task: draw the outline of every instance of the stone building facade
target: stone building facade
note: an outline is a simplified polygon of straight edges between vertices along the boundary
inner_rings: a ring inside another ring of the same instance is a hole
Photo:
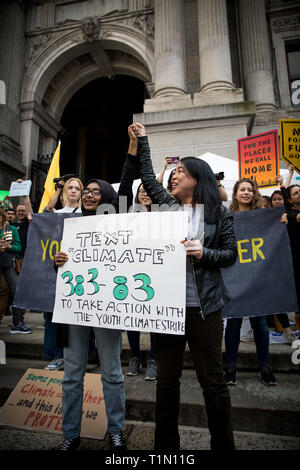
[[[197,156],[208,151],[237,160],[237,139],[279,127],[279,118],[300,119],[300,81],[300,9],[298,1],[288,0],[33,0],[4,1],[0,5],[0,74],[1,86],[0,115],[0,188],[5,189],[19,176],[30,175],[32,162],[40,154],[51,154],[56,147],[60,135],[67,131],[63,118],[66,108],[83,88],[94,82],[101,88],[119,77],[131,77],[141,83],[144,90],[140,105],[132,108],[124,121],[126,129],[130,119],[145,123],[149,137],[155,170],[159,171],[165,155]],[[84,179],[88,176],[87,165],[91,157],[86,150],[86,136],[77,126],[76,147],[65,169],[75,171]],[[103,153],[98,157],[103,159],[103,174],[97,174],[115,182],[104,160],[113,160],[113,156]],[[90,103],[85,103],[86,114],[93,104],[93,98]],[[101,133],[106,112],[102,110]],[[78,113],[73,112],[73,119],[78,121]],[[105,92],[109,99],[109,86]],[[101,138],[97,143],[102,147]]]

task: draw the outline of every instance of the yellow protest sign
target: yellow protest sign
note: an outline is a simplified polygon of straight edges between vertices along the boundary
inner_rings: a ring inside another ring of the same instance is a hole
[[[0,425],[56,434],[62,434],[62,383],[64,372],[56,371],[49,371],[38,369],[28,369],[25,373],[16,386],[3,406],[0,415]],[[107,422],[101,379],[100,374],[85,373],[82,415],[81,437],[88,437],[101,440],[105,438]]]
[[[280,120],[280,129],[281,151],[281,158],[289,164],[295,165],[296,170],[300,173],[300,120]]]

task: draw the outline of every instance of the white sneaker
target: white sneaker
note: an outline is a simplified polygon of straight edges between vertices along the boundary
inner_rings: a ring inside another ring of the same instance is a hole
[[[56,371],[63,370],[64,368],[64,359],[60,358],[61,359],[55,359],[50,362],[45,368],[46,369],[52,371]]]
[[[283,332],[283,336],[287,342],[291,344],[296,340],[299,338],[292,332]]]
[[[254,341],[253,332],[253,330],[249,330],[245,335],[241,336],[240,341],[245,342],[249,342]]]

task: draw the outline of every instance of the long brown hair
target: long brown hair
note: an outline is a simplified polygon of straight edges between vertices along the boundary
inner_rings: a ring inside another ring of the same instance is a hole
[[[262,203],[261,196],[258,189],[257,184],[256,182],[248,178],[242,178],[235,183],[233,190],[232,199],[232,203],[231,203],[229,208],[231,212],[238,212],[239,210],[238,202],[236,198],[236,195],[239,187],[241,183],[246,182],[251,184],[253,189],[253,201],[252,199],[250,210],[258,209],[262,208]]]
[[[286,205],[288,208],[292,208],[292,203],[290,201],[291,194],[291,190],[295,187],[300,187],[300,185],[298,184],[293,184],[291,185],[287,188],[286,189],[285,193],[286,199],[285,197],[286,201]]]

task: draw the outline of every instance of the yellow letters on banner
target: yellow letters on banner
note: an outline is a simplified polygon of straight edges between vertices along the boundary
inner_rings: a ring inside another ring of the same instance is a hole
[[[239,258],[240,263],[249,263],[253,261],[256,261],[258,256],[263,260],[265,260],[265,257],[263,253],[260,249],[263,245],[264,244],[264,240],[263,239],[258,237],[259,238],[252,238],[251,240],[247,239],[237,241],[237,245]],[[246,244],[250,245],[251,243],[252,251],[252,259],[251,257],[245,258],[243,257],[243,253],[248,253],[250,247],[246,247],[242,248],[242,244]]]
[[[47,252],[48,250],[48,255],[52,261],[53,259],[54,261],[54,256],[61,248],[61,241],[53,240],[50,242],[50,240],[48,238],[45,242],[42,240],[40,240],[40,241],[42,248],[42,261],[45,261],[47,256]]]

